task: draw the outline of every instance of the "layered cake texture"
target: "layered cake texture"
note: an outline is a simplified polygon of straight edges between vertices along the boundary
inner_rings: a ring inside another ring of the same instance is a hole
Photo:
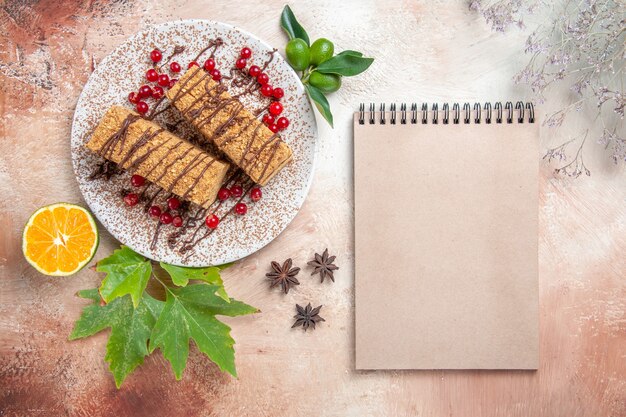
[[[90,150],[117,164],[121,168],[143,177],[185,200],[190,201],[204,207],[209,207],[215,200],[229,168],[229,164],[171,133],[149,120],[142,118],[136,113],[120,106],[113,106],[107,112],[95,130],[87,145]]]
[[[211,142],[230,159],[230,161],[239,167],[255,182],[260,185],[265,185],[292,159],[292,151],[276,132],[274,133],[240,102],[236,96],[231,96],[224,85],[215,81],[200,67],[191,67],[178,81],[173,87],[168,90],[167,95],[174,107],[179,110],[183,117],[197,128],[207,141]]]

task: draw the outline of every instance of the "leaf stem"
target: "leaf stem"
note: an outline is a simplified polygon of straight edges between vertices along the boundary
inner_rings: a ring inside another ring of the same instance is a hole
[[[302,75],[300,78],[303,84],[308,84],[308,81],[311,74],[314,70],[314,67],[311,65],[303,71]]]
[[[151,276],[163,286],[166,291],[175,296],[171,290],[170,287],[165,284],[161,279],[156,276],[153,272]]]

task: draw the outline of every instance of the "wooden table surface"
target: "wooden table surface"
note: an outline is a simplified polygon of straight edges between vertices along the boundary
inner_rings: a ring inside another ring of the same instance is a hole
[[[585,156],[593,176],[572,180],[555,178],[550,166],[542,166],[540,186],[540,227],[539,244],[541,323],[541,366],[537,372],[445,371],[362,372],[354,371],[352,198],[351,191],[351,114],[360,102],[482,101],[530,98],[527,88],[510,81],[527,59],[522,50],[527,32],[514,29],[505,35],[492,32],[478,15],[469,11],[465,2],[423,1],[294,1],[291,6],[312,37],[329,37],[339,49],[357,49],[377,58],[368,73],[345,81],[345,86],[330,99],[336,122],[334,131],[320,119],[318,160],[312,189],[300,213],[284,233],[265,249],[243,260],[223,274],[230,294],[262,309],[259,315],[226,320],[233,328],[239,379],[223,374],[193,347],[183,379],[176,383],[169,365],[157,352],[117,390],[104,360],[106,334],[71,343],[66,339],[85,302],[73,296],[77,290],[97,286],[102,277],[87,268],[71,278],[51,278],[40,275],[24,261],[20,248],[22,225],[37,207],[59,201],[83,203],[71,166],[69,148],[71,121],[77,98],[93,67],[129,36],[148,25],[183,18],[205,18],[232,23],[283,49],[286,39],[277,24],[284,2],[173,0],[158,1],[38,1],[0,0],[0,185],[2,191],[0,225],[0,416],[484,416],[626,416],[626,176],[592,140],[586,145]],[[292,257],[299,266],[327,246],[339,258],[335,284],[306,284],[286,295],[268,289],[264,276],[270,261]],[[315,332],[290,330],[295,303],[322,304],[325,320]],[[589,122],[583,113],[558,132],[543,128],[542,147],[559,143]],[[106,256],[119,245],[102,227],[97,259]],[[538,112],[562,105],[567,94],[556,92]]]

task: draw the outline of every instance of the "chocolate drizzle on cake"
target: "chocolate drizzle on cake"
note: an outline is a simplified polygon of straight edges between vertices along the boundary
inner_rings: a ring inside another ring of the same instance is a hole
[[[254,93],[258,88],[254,78],[239,70],[239,78],[231,78],[231,85],[235,82],[242,86],[247,85],[244,90],[229,97],[225,97],[221,95],[229,89],[222,83],[211,85],[209,74],[204,71],[198,80],[191,82],[202,69],[193,67],[191,76],[184,80],[175,95],[170,100],[171,106],[188,94],[197,86],[204,82],[204,96],[196,97],[187,108],[181,111],[182,116],[194,119],[195,127],[199,129],[213,121],[218,113],[222,111],[228,111],[228,117],[214,131],[212,141],[220,148],[237,139],[252,126],[255,120],[241,115],[245,108],[239,100],[242,96]],[[259,136],[259,129],[263,128],[262,124],[257,124],[245,144],[244,150],[239,160],[234,162],[243,169],[247,170],[253,168],[253,164],[261,163],[261,174],[257,181],[262,183],[265,178],[267,171],[272,164],[278,147],[282,140],[276,132],[272,135],[253,151],[252,147]],[[240,129],[234,134],[224,137],[228,126],[240,125]],[[271,151],[265,161],[261,162],[259,157],[268,146],[271,146]],[[276,50],[273,50],[264,65],[264,69],[270,63]],[[256,117],[268,107],[264,106],[259,112],[255,112]],[[248,84],[243,83],[247,76]],[[201,116],[208,111],[207,115]]]
[[[238,99],[257,93],[260,87],[254,77],[249,76],[247,72],[234,68],[218,83],[211,83],[210,75],[199,67],[193,67],[191,76],[180,82],[178,92],[164,105],[165,95],[155,102],[150,113],[143,117],[148,120],[153,120],[171,108],[179,100],[189,94],[192,89],[203,83],[205,96],[196,98],[188,109],[182,111],[180,115],[194,118],[197,129],[212,122],[220,111],[227,111],[229,116],[216,128],[212,140],[219,148],[240,138],[243,132],[250,129],[255,120],[243,116],[244,106]],[[216,229],[207,228],[204,221],[207,216],[213,214],[219,215],[221,224],[232,214],[234,206],[243,200],[256,183],[242,172],[259,163],[260,177],[257,182],[262,182],[272,164],[282,139],[275,132],[253,150],[253,145],[259,136],[259,132],[264,126],[258,123],[245,143],[244,150],[239,160],[235,162],[239,167],[232,170],[222,186],[228,187],[234,184],[243,184],[244,192],[233,205],[217,199],[209,207],[204,207],[211,200],[206,200],[200,205],[190,205],[186,200],[176,213],[185,215],[183,224],[167,236],[168,246],[189,258],[200,241],[209,237]],[[148,160],[157,149],[166,146],[171,138],[155,146],[145,146],[153,139],[163,132],[163,128],[145,130],[118,164],[108,160],[118,149],[125,149],[129,127],[142,117],[131,113],[123,122],[119,129],[107,139],[99,154],[106,159],[88,179],[108,179],[125,169],[132,172]],[[158,169],[163,171],[154,181],[143,186],[139,196],[146,212],[152,206],[173,196],[173,191],[183,178],[201,164],[207,162],[183,193],[178,193],[183,200],[187,199],[208,169],[217,159],[206,153],[197,153],[165,189],[155,185],[169,172],[176,161],[166,163],[165,159],[150,167],[148,176]],[[223,43],[222,38],[216,38],[197,54],[193,62],[209,51],[212,58]],[[150,248],[154,249],[164,228],[157,220]],[[185,51],[184,46],[176,46],[165,62],[161,63],[160,69],[175,56]],[[252,111],[256,119],[267,110],[269,105],[264,102],[261,107]],[[264,72],[272,61],[277,50],[273,49],[262,66]],[[173,123],[168,121],[165,125],[169,130],[175,130],[183,119]],[[227,135],[228,127],[240,125],[238,132]],[[234,93],[232,96],[221,96],[230,89],[225,85],[228,80]],[[185,159],[193,148],[188,148],[178,159]],[[203,72],[199,80],[189,83],[199,71]],[[209,144],[201,135],[198,142],[205,147]],[[266,149],[270,149],[262,162],[260,156]],[[176,149],[183,142],[179,142],[171,148]],[[201,100],[201,106],[193,108]]]

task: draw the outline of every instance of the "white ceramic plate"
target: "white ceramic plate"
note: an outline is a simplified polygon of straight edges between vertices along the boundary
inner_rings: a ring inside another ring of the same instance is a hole
[[[286,96],[281,100],[285,109],[283,113],[290,121],[290,126],[280,134],[293,150],[293,160],[263,188],[263,198],[257,203],[248,202],[248,213],[244,216],[231,215],[224,219],[215,232],[200,242],[192,252],[182,253],[177,248],[171,249],[166,238],[177,229],[170,225],[162,228],[155,245],[151,245],[157,223],[146,214],[141,204],[132,208],[126,207],[121,196],[124,189],[131,189],[128,172],[107,181],[103,179],[88,180],[101,158],[91,153],[84,145],[88,140],[93,129],[111,105],[133,106],[127,101],[128,94],[146,83],[145,72],[150,66],[149,53],[155,47],[161,50],[165,60],[177,45],[185,46],[185,51],[174,58],[185,70],[189,62],[213,39],[220,37],[225,42],[214,54],[221,73],[227,75],[243,46],[247,46],[254,52],[247,65],[261,65],[272,51],[272,47],[251,34],[224,23],[202,20],[184,20],[157,25],[134,35],[103,60],[91,75],[78,100],[72,127],[71,146],[73,166],[82,193],[91,210],[108,231],[122,243],[151,259],[177,265],[194,266],[218,265],[240,259],[255,252],[276,238],[297,214],[307,194],[313,174],[317,131],[314,114],[298,76],[277,52],[266,70],[273,86],[283,88]],[[163,125],[179,118],[173,108],[155,120]],[[242,99],[245,105],[258,106],[259,96]],[[176,133],[183,137],[194,132],[184,125]],[[201,65],[208,56],[204,55],[199,61]],[[155,101],[148,100],[149,105]]]

